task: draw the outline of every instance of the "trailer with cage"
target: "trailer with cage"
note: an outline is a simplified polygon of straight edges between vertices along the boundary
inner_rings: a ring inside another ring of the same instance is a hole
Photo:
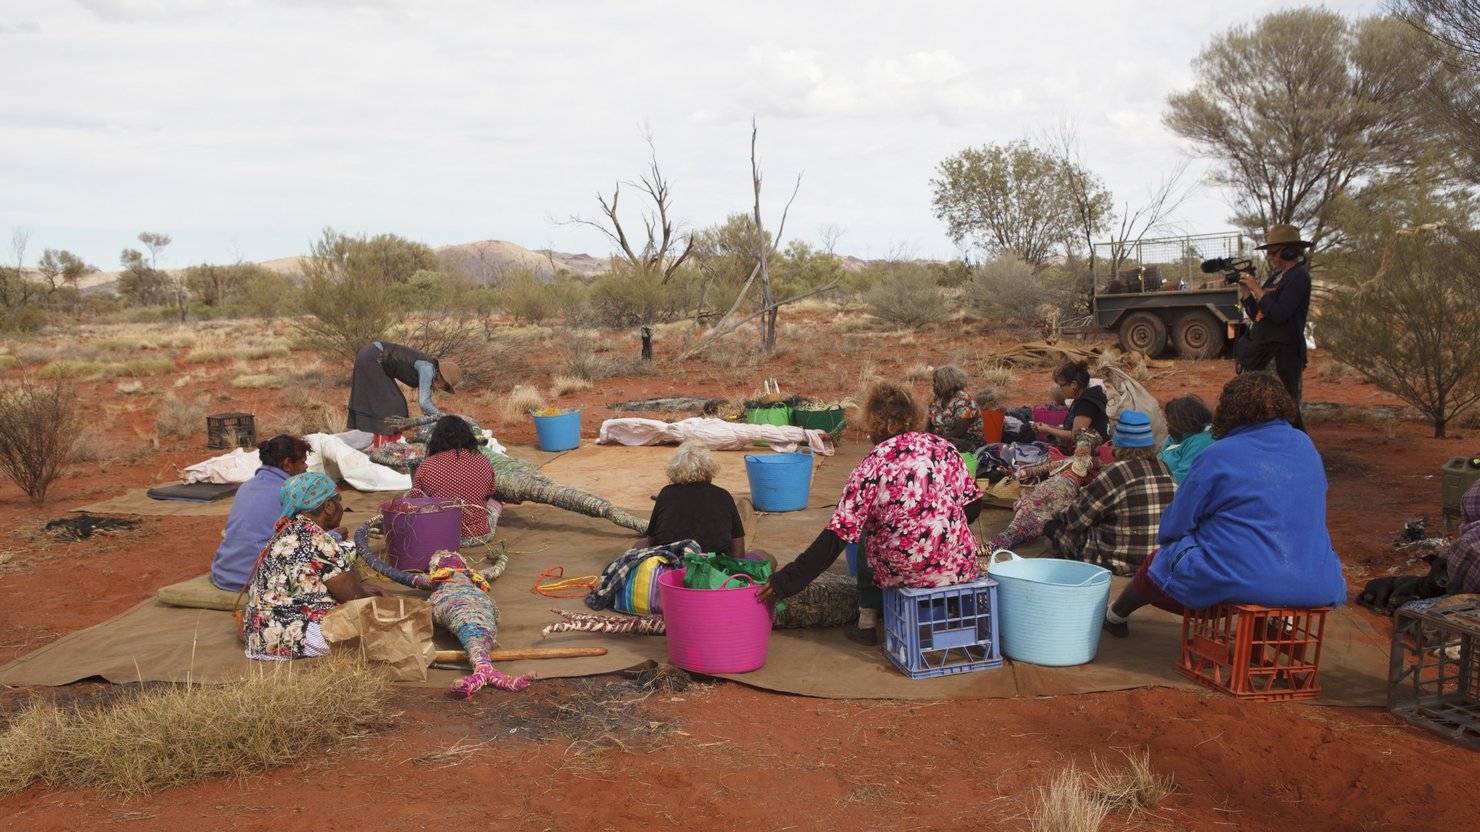
[[[1217,355],[1247,326],[1236,286],[1225,281],[1224,273],[1204,274],[1199,265],[1212,258],[1246,258],[1246,239],[1239,233],[1228,233],[1106,243],[1095,245],[1094,286],[1091,309],[1095,326],[1116,333],[1122,349],[1156,356],[1171,346],[1185,358],[1209,358]]]

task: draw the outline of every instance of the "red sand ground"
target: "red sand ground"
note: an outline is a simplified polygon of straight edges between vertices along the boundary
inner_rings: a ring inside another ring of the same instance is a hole
[[[1039,786],[1065,765],[1148,747],[1156,770],[1175,776],[1179,789],[1148,815],[1112,814],[1103,829],[1352,830],[1463,828],[1473,821],[1474,751],[1450,745],[1379,710],[1242,703],[1221,695],[1158,688],[1051,699],[924,703],[817,700],[758,691],[728,681],[651,694],[632,706],[654,728],[678,731],[652,741],[628,731],[594,748],[555,735],[527,738],[531,716],[550,715],[582,685],[611,685],[611,696],[626,700],[641,696],[631,682],[611,679],[539,682],[523,695],[495,693],[456,703],[428,690],[398,690],[390,725],[308,763],[231,782],[214,781],[126,801],[91,791],[30,790],[0,802],[7,829],[65,830],[114,821],[151,829],[669,829],[1024,829]],[[208,565],[221,522],[212,518],[145,518],[139,530],[78,543],[53,542],[38,530],[76,505],[172,478],[174,468],[209,456],[202,437],[165,446],[132,466],[115,461],[80,465],[54,485],[44,510],[33,510],[9,482],[0,485],[0,522],[12,532],[0,550],[0,662],[117,615],[166,584],[200,574]],[[1319,423],[1310,428],[1330,477],[1329,524],[1352,587],[1392,569],[1415,572],[1391,546],[1405,519],[1426,515],[1438,523],[1438,467],[1450,456],[1480,450],[1475,434],[1435,441],[1425,425],[1402,421],[1383,426]],[[853,392],[865,357],[883,376],[899,378],[909,366],[977,357],[991,349],[992,339],[973,333],[969,352],[946,345],[960,334],[941,330],[912,336],[852,335],[798,347],[765,367],[665,363],[663,343],[655,373],[600,382],[597,389],[567,397],[586,404],[585,431],[590,436],[613,402],[662,395],[749,396],[763,377],[779,377],[788,391],[836,397]],[[126,449],[152,434],[152,405],[120,402],[113,382],[83,385],[84,398],[109,427],[92,435]],[[1145,385],[1162,399],[1190,390],[1211,401],[1232,370],[1226,361],[1178,362],[1154,370]],[[1307,376],[1307,401],[1381,406],[1398,402],[1367,384],[1323,381],[1319,351]],[[213,389],[237,397],[221,409],[254,410],[262,427],[284,411],[277,391],[229,389],[230,368],[210,367]],[[67,689],[0,690],[0,709],[11,712],[32,695],[87,700],[98,686],[82,684]],[[1041,399],[1049,371],[1019,371],[1011,399],[1024,403]],[[498,422],[468,392],[446,402],[495,428]],[[505,443],[533,442],[531,428],[496,429]],[[541,385],[561,369],[552,362],[531,372]],[[637,340],[616,335],[623,351],[636,352]]]

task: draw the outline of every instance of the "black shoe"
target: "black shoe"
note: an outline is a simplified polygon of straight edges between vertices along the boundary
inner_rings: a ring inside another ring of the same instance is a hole
[[[1117,638],[1127,638],[1129,634],[1128,622],[1113,623],[1108,618],[1102,621],[1102,630]]]

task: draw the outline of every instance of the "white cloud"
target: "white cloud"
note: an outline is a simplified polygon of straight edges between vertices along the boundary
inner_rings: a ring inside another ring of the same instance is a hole
[[[798,171],[806,174],[788,227],[804,237],[826,223],[846,228],[841,250],[876,255],[903,244],[925,257],[955,253],[930,211],[928,181],[938,161],[967,146],[1033,136],[1065,117],[1078,123],[1088,162],[1121,198],[1133,197],[1181,160],[1185,148],[1159,124],[1166,94],[1189,83],[1191,57],[1216,32],[1274,9],[1276,0],[1256,0],[1240,8],[1146,0],[1136,9],[1095,2],[1008,7],[955,0],[912,6],[881,0],[696,4],[677,0],[516,2],[367,0],[9,0],[0,13],[0,75],[12,79],[0,117],[0,235],[13,226],[33,229],[33,247],[70,247],[102,266],[144,228],[172,233],[181,262],[228,256],[234,238],[250,259],[296,254],[326,224],[352,231],[405,233],[438,244],[498,236],[528,245],[606,253],[600,235],[550,220],[595,211],[594,194],[641,173],[648,161],[643,128],[650,127],[685,221],[703,227],[749,206],[749,120],[758,119],[768,211],[778,212]],[[1187,212],[1198,229],[1217,228],[1228,212],[1219,195],[1208,191]],[[1346,0],[1336,7],[1373,12],[1377,0]]]

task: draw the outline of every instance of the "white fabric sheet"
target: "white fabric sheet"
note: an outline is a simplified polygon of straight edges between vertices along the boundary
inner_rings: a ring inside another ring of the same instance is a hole
[[[359,491],[404,491],[412,487],[410,476],[373,462],[368,456],[334,435],[312,434],[303,437],[312,445],[308,460],[309,470],[323,472],[337,480],[342,480]],[[182,482],[188,484],[197,482],[218,483],[241,483],[247,481],[261,465],[258,452],[237,448],[228,453],[189,466],[181,471]]]
[[[775,452],[792,453],[804,444],[815,453],[830,457],[834,452],[831,438],[826,431],[791,426],[761,425],[730,422],[715,418],[694,417],[671,423],[651,419],[631,417],[604,420],[596,444],[618,444],[632,446],[675,444],[692,441],[714,450],[743,450],[758,442],[766,442]]]

